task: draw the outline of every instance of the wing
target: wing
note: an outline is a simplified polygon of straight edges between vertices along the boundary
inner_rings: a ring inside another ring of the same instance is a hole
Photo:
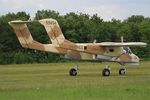
[[[147,43],[141,42],[125,42],[121,43],[113,42],[103,42],[98,44],[101,46],[107,47],[111,46],[109,47],[115,47],[128,46],[139,46],[146,47]]]

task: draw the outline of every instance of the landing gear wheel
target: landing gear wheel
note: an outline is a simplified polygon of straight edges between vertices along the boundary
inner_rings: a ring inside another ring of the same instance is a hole
[[[77,74],[77,69],[73,68],[71,68],[69,72],[69,75],[72,76],[76,76]]]
[[[104,68],[106,69],[103,69],[102,74],[104,76],[109,76],[110,74],[110,70],[108,68]]]
[[[126,69],[125,68],[121,68],[119,71],[119,75],[125,75]]]

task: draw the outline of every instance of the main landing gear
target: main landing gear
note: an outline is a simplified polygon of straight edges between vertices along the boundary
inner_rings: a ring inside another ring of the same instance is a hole
[[[106,65],[106,66],[102,71],[102,75],[105,76],[110,76],[110,69],[108,65]]]
[[[106,65],[106,66],[102,71],[102,75],[105,76],[110,76],[110,69],[108,65]],[[120,69],[119,70],[119,75],[125,75],[126,71],[125,67],[124,67]]]
[[[69,75],[72,76],[76,76],[77,74],[77,69],[75,68],[71,68],[69,72]]]
[[[102,75],[108,77],[106,76],[110,76],[110,68],[107,64],[106,66],[102,71]],[[71,68],[69,71],[69,75],[72,76],[77,76],[78,72],[77,74],[78,68],[78,64],[75,68]],[[124,65],[123,67],[119,69],[119,75],[123,75],[121,76],[125,75],[126,71],[126,69]]]
[[[72,76],[76,76],[77,74],[78,69],[78,65],[76,65],[76,68],[71,68],[69,71],[69,75]]]

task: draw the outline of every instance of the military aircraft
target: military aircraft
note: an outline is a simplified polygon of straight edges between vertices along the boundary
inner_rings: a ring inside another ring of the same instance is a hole
[[[119,75],[125,75],[126,70],[125,65],[137,65],[139,62],[139,57],[132,53],[132,52],[129,47],[132,46],[146,46],[147,44],[143,42],[107,42],[95,43],[97,42],[89,43],[74,43],[66,39],[65,38],[62,32],[58,23],[55,19],[51,18],[46,18],[48,19],[43,19],[34,21],[30,20],[26,21],[19,20],[11,21],[9,23],[12,28],[13,28],[22,47],[27,48],[44,51],[58,54],[63,55],[64,58],[74,59],[83,60],[99,61],[118,62],[121,66],[121,67],[119,71]],[[43,44],[33,39],[31,34],[27,26],[27,23],[31,23],[32,22],[37,22],[43,25],[45,28],[50,39],[52,43],[53,44]],[[102,75],[105,76],[109,76],[110,74],[110,69],[108,65],[106,65],[106,66],[102,71]],[[76,76],[78,68],[71,68],[69,72],[70,75],[72,76]]]

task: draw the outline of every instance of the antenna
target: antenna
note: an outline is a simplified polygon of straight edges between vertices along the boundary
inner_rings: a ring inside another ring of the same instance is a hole
[[[97,41],[98,40],[94,40],[93,43],[96,43]]]
[[[124,41],[124,39],[122,35],[121,37],[121,43],[125,42]]]

